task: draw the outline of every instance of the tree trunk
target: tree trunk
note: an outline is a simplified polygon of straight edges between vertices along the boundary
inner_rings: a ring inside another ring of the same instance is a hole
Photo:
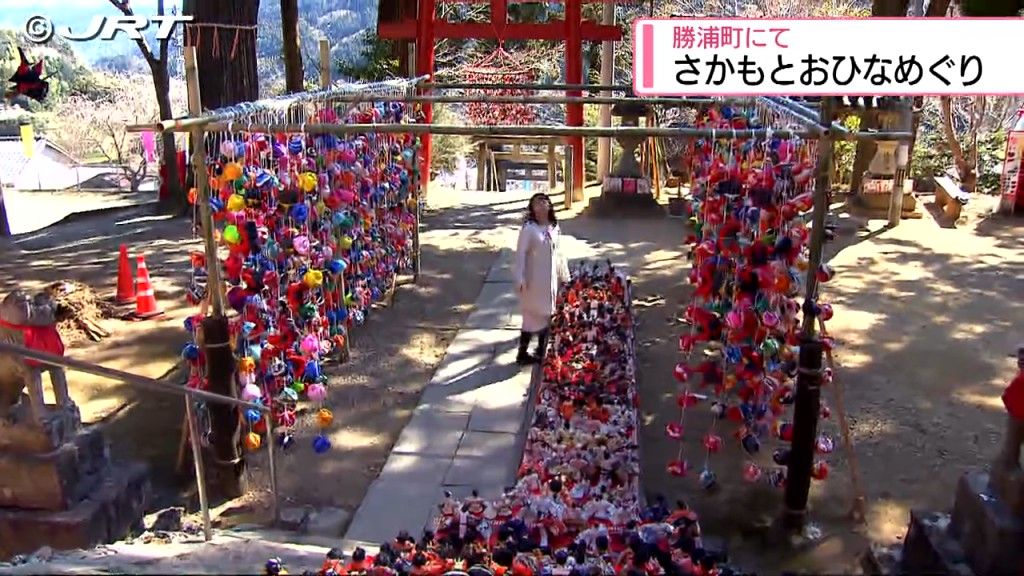
[[[962,189],[967,192],[975,192],[977,181],[976,153],[972,150],[965,153],[954,128],[952,116],[952,98],[947,96],[940,97],[941,119],[944,135],[951,152]],[[972,126],[971,130],[976,130],[976,126]]]
[[[281,0],[281,8],[283,51],[285,65],[286,91],[291,93],[304,91],[304,71],[300,46],[298,0]]]
[[[161,134],[161,159],[164,169],[164,181],[169,192],[168,197],[160,207],[162,213],[177,215],[187,214],[189,206],[186,193],[181,184],[181,178],[178,168],[177,151],[173,132],[166,131]],[[151,61],[150,63],[159,112],[160,120],[168,120],[173,118],[173,113],[170,94],[170,82],[167,62]]]
[[[947,16],[951,2],[950,0],[931,0],[927,8],[925,15],[927,17],[943,17]]]
[[[925,97],[918,96],[913,98],[913,110],[911,130],[913,136],[909,143],[910,157],[908,160],[907,173],[910,174],[913,168],[913,152],[916,146],[916,141],[925,104]],[[951,2],[951,0],[930,0],[924,15],[926,17],[943,17],[947,16]]]
[[[257,100],[259,96],[256,44],[259,0],[185,0],[182,14],[193,16],[194,21],[186,26],[185,45],[196,47],[202,106],[211,110]]]

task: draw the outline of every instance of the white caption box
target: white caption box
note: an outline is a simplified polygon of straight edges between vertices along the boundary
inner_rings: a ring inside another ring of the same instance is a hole
[[[813,95],[817,96],[920,95],[1024,95],[1024,63],[1021,48],[1024,44],[1024,18],[1012,18],[720,19],[685,19],[637,19],[634,24],[634,91],[640,96],[684,96]]]

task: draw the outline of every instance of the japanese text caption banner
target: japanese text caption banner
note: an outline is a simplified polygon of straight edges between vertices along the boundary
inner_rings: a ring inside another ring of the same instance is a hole
[[[634,90],[639,96],[740,95],[815,95],[822,96],[915,95],[1003,95],[1024,94],[1024,66],[1019,48],[1024,40],[1024,19],[942,18],[869,18],[861,19],[638,19],[634,24]]]

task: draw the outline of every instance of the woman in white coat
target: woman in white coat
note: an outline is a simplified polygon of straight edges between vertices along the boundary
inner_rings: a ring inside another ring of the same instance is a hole
[[[526,219],[519,233],[514,271],[522,318],[522,326],[516,363],[527,365],[539,362],[545,351],[550,324],[560,283],[569,281],[569,272],[566,260],[560,250],[560,233],[555,212],[550,199],[546,194],[538,193],[531,197],[527,211]],[[533,334],[538,336],[538,347],[533,355],[527,353]]]

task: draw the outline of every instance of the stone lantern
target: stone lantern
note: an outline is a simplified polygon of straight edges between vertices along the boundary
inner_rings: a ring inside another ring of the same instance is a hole
[[[617,136],[616,140],[622,149],[622,154],[618,163],[609,175],[619,178],[634,178],[639,179],[644,177],[639,163],[636,156],[636,149],[644,142],[644,137],[636,136]],[[649,107],[645,104],[635,102],[625,103],[620,102],[614,105],[611,110],[612,116],[620,118],[620,125],[624,127],[638,127],[640,118],[647,115]]]

